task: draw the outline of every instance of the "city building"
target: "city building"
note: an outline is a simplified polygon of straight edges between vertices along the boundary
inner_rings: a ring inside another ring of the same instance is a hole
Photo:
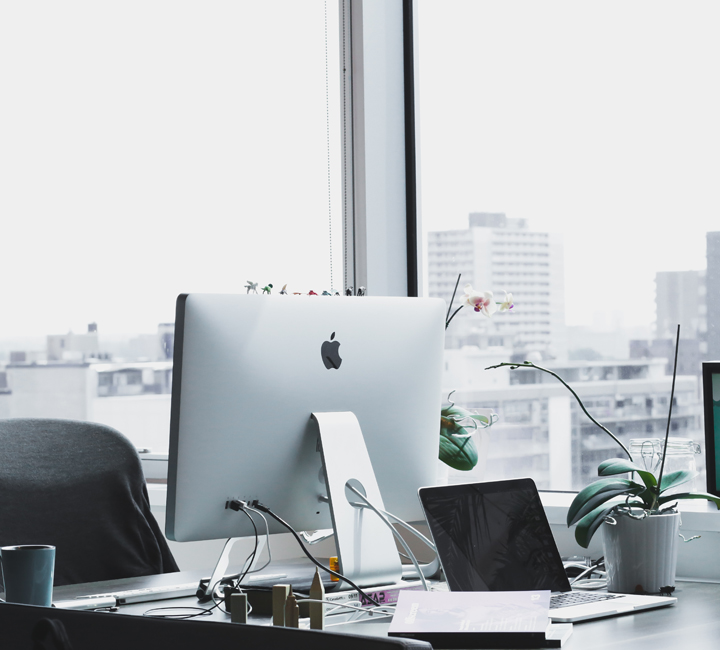
[[[126,363],[54,362],[49,361],[42,363],[9,363],[0,375],[0,384],[4,373],[4,388],[0,386],[0,418],[60,418],[103,423],[118,429],[139,447],[150,448],[154,451],[166,452],[168,445],[172,371],[172,361]]]
[[[100,354],[99,345],[98,331],[96,323],[90,323],[86,333],[80,334],[74,334],[72,331],[62,335],[47,335],[47,359],[50,361],[79,361],[90,358],[99,358]]]
[[[707,232],[706,237],[706,257],[707,261],[706,288],[707,331],[706,336],[707,343],[706,360],[720,360],[720,231],[717,232]]]
[[[9,362],[0,368],[0,418],[59,418],[99,422],[120,430],[139,447],[165,453],[168,447],[174,332],[174,324],[159,324],[157,334],[136,336],[128,341],[126,353],[130,358],[122,361],[111,359],[111,353],[102,352],[96,324],[91,324],[85,334],[48,335],[45,350],[11,352]]]
[[[707,328],[706,297],[706,274],[704,270],[690,271],[656,272],[656,329],[655,333],[656,339],[675,339],[677,324],[681,325],[681,339],[695,339],[701,342],[700,349],[703,354],[706,350],[705,336]]]
[[[443,385],[448,392],[454,389],[451,400],[468,409],[490,409],[499,416],[496,424],[478,434],[481,461],[472,473],[451,472],[450,481],[492,480],[514,476],[532,476],[542,490],[576,490],[597,479],[597,465],[611,456],[624,456],[620,447],[585,415],[569,391],[555,378],[539,370],[507,367],[485,370],[503,359],[503,350],[447,350]],[[609,429],[629,448],[631,439],[664,438],[667,423],[672,377],[665,374],[666,358],[614,361],[586,361],[548,362],[543,364],[570,384],[593,417]],[[698,398],[698,378],[694,376],[677,376],[670,436],[703,442],[702,408]],[[704,456],[697,455],[698,470],[704,469]],[[699,476],[695,483],[700,490],[704,485],[704,476]]]
[[[428,294],[450,301],[457,278],[461,274],[456,303],[463,294],[463,287],[469,283],[477,290],[492,290],[498,300],[503,298],[505,291],[512,294],[516,307],[509,312],[487,319],[467,309],[462,310],[453,321],[447,332],[446,343],[447,348],[458,348],[464,345],[475,345],[481,348],[503,346],[511,348],[514,354],[524,357],[531,353],[537,353],[543,358],[566,358],[567,350],[564,332],[564,272],[562,239],[559,234],[530,231],[525,220],[508,218],[503,213],[470,213],[468,230],[428,232]]]

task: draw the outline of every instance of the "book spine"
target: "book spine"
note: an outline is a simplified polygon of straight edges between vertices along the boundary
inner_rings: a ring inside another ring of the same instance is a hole
[[[398,598],[400,591],[417,591],[423,589],[421,583],[404,586],[395,586],[387,588],[372,588],[364,589],[365,594],[375,599],[381,605],[389,605],[397,603]],[[362,594],[354,590],[350,590],[331,594],[326,594],[325,600],[343,604],[348,602],[359,601],[363,607],[370,607],[377,606]]]

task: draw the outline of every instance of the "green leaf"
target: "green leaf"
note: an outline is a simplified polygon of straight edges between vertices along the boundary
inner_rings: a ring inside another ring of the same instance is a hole
[[[474,414],[469,416],[471,418],[481,423],[481,428],[485,428],[491,426],[492,423],[489,418],[483,415],[478,414]]]
[[[472,415],[470,411],[454,404],[451,404],[446,407],[441,409],[441,415],[448,418],[459,419],[468,417]]]
[[[633,481],[626,479],[607,478],[599,480],[587,486],[574,499],[568,511],[567,518],[567,525],[571,526],[579,521],[593,510],[602,504],[616,497],[624,495],[635,496],[645,492],[645,487]]]
[[[658,504],[662,505],[669,502],[677,500],[696,499],[704,499],[713,502],[720,511],[720,497],[708,493],[700,492],[694,492],[692,493],[681,493],[664,496],[658,499]]]
[[[583,517],[578,523],[575,530],[575,539],[581,547],[587,548],[595,532],[603,522],[605,517],[612,512],[615,507],[624,501],[615,501],[612,505],[605,504],[594,509]]]
[[[660,488],[660,493],[661,493],[671,488],[689,481],[693,478],[698,475],[698,472],[686,470],[679,470],[663,475]]]
[[[469,471],[478,463],[478,454],[473,437],[457,437],[452,435],[447,429],[443,428],[440,433],[439,458],[442,462],[455,469],[462,471]],[[462,427],[458,428],[464,431]]]
[[[609,459],[601,463],[598,467],[598,476],[608,476],[632,472],[637,472],[640,477],[647,488],[653,488],[657,485],[657,481],[653,473],[646,470],[627,459],[617,458]]]

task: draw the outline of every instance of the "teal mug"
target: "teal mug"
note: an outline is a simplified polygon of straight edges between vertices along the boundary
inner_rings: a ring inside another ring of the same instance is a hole
[[[55,547],[46,545],[19,545],[0,548],[0,564],[2,570],[6,602],[50,607],[52,603],[52,592],[54,575]]]

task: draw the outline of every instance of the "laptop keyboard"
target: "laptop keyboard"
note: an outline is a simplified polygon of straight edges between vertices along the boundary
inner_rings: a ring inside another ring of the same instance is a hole
[[[564,607],[586,604],[601,601],[613,599],[621,597],[621,594],[611,594],[603,592],[568,592],[559,594],[552,595],[550,601],[550,609],[558,609]]]

